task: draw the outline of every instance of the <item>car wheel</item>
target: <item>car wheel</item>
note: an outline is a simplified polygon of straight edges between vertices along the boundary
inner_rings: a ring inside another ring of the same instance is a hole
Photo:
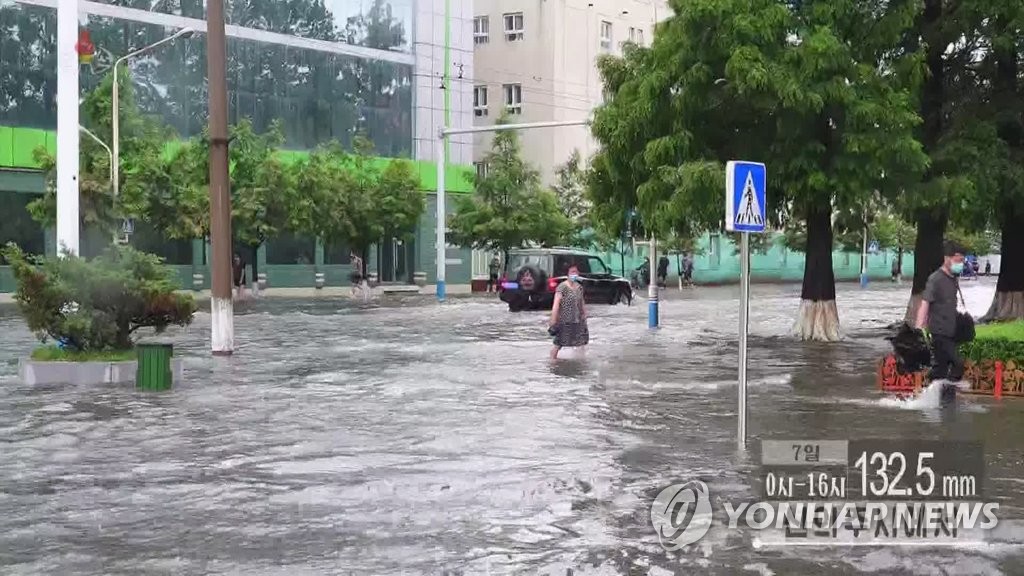
[[[618,293],[618,302],[623,303],[630,307],[632,298],[632,290],[624,288]]]

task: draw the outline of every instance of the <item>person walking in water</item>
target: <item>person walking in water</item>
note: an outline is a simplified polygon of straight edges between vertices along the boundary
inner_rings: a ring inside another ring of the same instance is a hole
[[[361,293],[365,299],[367,295],[367,288],[365,284],[364,268],[362,258],[354,251],[350,251],[350,261],[352,269],[350,278],[352,283],[351,293],[353,297],[357,296],[357,293]]]
[[[962,379],[964,372],[964,360],[960,357],[956,340],[957,316],[957,296],[959,289],[957,278],[962,272],[964,267],[964,256],[961,249],[951,242],[947,241],[944,246],[944,260],[942,266],[929,276],[917,312],[916,325],[919,330],[929,329],[932,346],[932,367],[928,377],[928,381],[943,380],[957,382]]]
[[[577,265],[573,264],[568,269],[568,279],[562,282],[556,289],[549,325],[549,334],[554,335],[554,345],[551,351],[550,359],[556,359],[562,347],[583,347],[589,343],[589,335],[583,288],[579,281],[579,271]]]
[[[236,299],[242,299],[245,295],[246,273],[246,265],[241,257],[240,253],[236,252],[233,257],[232,264],[232,270],[233,284],[236,290]]]

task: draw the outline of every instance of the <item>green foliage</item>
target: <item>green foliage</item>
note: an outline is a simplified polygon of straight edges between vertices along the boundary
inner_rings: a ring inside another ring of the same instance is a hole
[[[592,207],[586,196],[586,173],[583,168],[581,157],[578,150],[574,150],[566,164],[559,167],[556,172],[556,182],[552,187],[562,213],[569,219],[571,227],[569,243],[574,246],[588,246],[594,243],[606,243],[612,239],[598,238],[590,219]]]
[[[287,223],[289,201],[294,189],[294,174],[276,155],[277,149],[283,144],[284,138],[280,124],[275,122],[267,132],[257,135],[254,131],[250,120],[245,119],[232,128],[229,152],[232,210],[232,231],[237,238],[247,245],[257,247],[276,235]]]
[[[980,255],[984,255],[992,253],[991,237],[983,232],[970,232],[958,227],[952,227],[947,231],[946,238],[954,242],[964,249],[966,254]]]
[[[961,345],[960,349],[965,358],[979,362],[985,360],[1015,361],[1019,365],[1024,363],[1024,321],[981,324],[976,327],[976,338],[971,342]]]
[[[405,160],[391,160],[383,168],[369,155],[373,145],[363,138],[356,138],[356,153],[348,153],[336,143],[322,146],[294,166],[294,188],[289,200],[288,226],[297,232],[312,237],[320,237],[326,242],[343,241],[362,253],[372,244],[386,237],[405,238],[412,234],[424,209],[425,201],[418,189],[418,180],[412,165]]]
[[[12,243],[4,251],[4,256],[11,264],[18,286],[15,296],[20,311],[29,327],[44,343],[50,339],[64,343],[73,350],[83,352],[131,349],[134,333],[140,329],[150,327],[160,332],[172,325],[187,326],[196,308],[191,295],[177,294],[173,270],[163,265],[160,258],[140,252],[126,246],[112,246],[98,258],[88,261],[78,257],[68,257],[30,260]]]
[[[77,351],[65,349],[53,345],[36,348],[30,355],[33,360],[45,362],[57,362],[61,361],[72,362],[120,362],[137,360],[136,353],[132,350]]]
[[[605,56],[598,63],[609,99],[596,111],[592,131],[601,144],[589,180],[592,201],[608,208],[595,211],[606,227],[615,229],[625,208],[636,205],[645,226],[658,237],[679,229],[702,231],[721,229],[724,162],[734,159],[758,160],[769,165],[767,208],[770,224],[777,228],[797,225],[786,237],[790,247],[807,243],[796,222],[812,210],[852,210],[863,205],[875,190],[896,188],[918,180],[928,161],[913,133],[919,123],[913,98],[914,76],[903,70],[913,70],[916,54],[894,51],[914,22],[916,3],[781,3],[770,0],[689,0],[671,2],[674,14],[660,25],[651,48],[626,47],[622,58]],[[815,273],[831,274],[826,265]]]
[[[558,197],[552,191],[541,188],[539,174],[521,158],[518,136],[512,130],[495,133],[492,149],[483,159],[489,165],[488,175],[475,177],[475,193],[454,198],[455,213],[449,217],[448,241],[457,245],[491,251],[506,251],[532,244],[551,246],[564,243],[572,231],[572,222],[561,210]]]
[[[872,228],[872,235],[882,249],[903,250],[911,250],[916,242],[916,227],[904,219],[898,214],[887,211],[879,215]]]

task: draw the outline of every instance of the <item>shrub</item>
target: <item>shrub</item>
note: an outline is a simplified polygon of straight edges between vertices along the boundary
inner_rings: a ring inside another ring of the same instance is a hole
[[[972,342],[962,345],[961,351],[965,358],[980,362],[984,360],[1001,360],[1005,362],[1014,361],[1019,364],[1024,362],[1024,322],[1011,322],[994,324],[979,325],[977,329],[977,336]]]
[[[191,296],[176,293],[171,269],[163,265],[159,257],[141,252],[126,246],[113,246],[100,256],[90,261],[74,256],[59,258],[28,258],[14,245],[9,243],[2,253],[11,264],[17,284],[15,299],[27,324],[45,344],[51,338],[74,351],[89,352],[132,349],[134,335],[139,329],[151,327],[159,333],[171,325],[187,326],[191,321],[196,307]]]

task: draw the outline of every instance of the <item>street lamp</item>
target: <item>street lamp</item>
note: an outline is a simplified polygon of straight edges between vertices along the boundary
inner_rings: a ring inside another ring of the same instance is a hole
[[[105,149],[110,158],[109,177],[112,184],[114,180],[114,168],[113,153],[110,147],[91,131],[80,125],[79,130],[88,136]]]
[[[118,66],[127,60],[151,51],[161,46],[180,38],[190,38],[196,31],[191,28],[183,28],[174,34],[145,47],[134,51],[116,60],[113,67],[112,104],[112,172],[113,194],[116,201],[119,195],[119,87]]]

